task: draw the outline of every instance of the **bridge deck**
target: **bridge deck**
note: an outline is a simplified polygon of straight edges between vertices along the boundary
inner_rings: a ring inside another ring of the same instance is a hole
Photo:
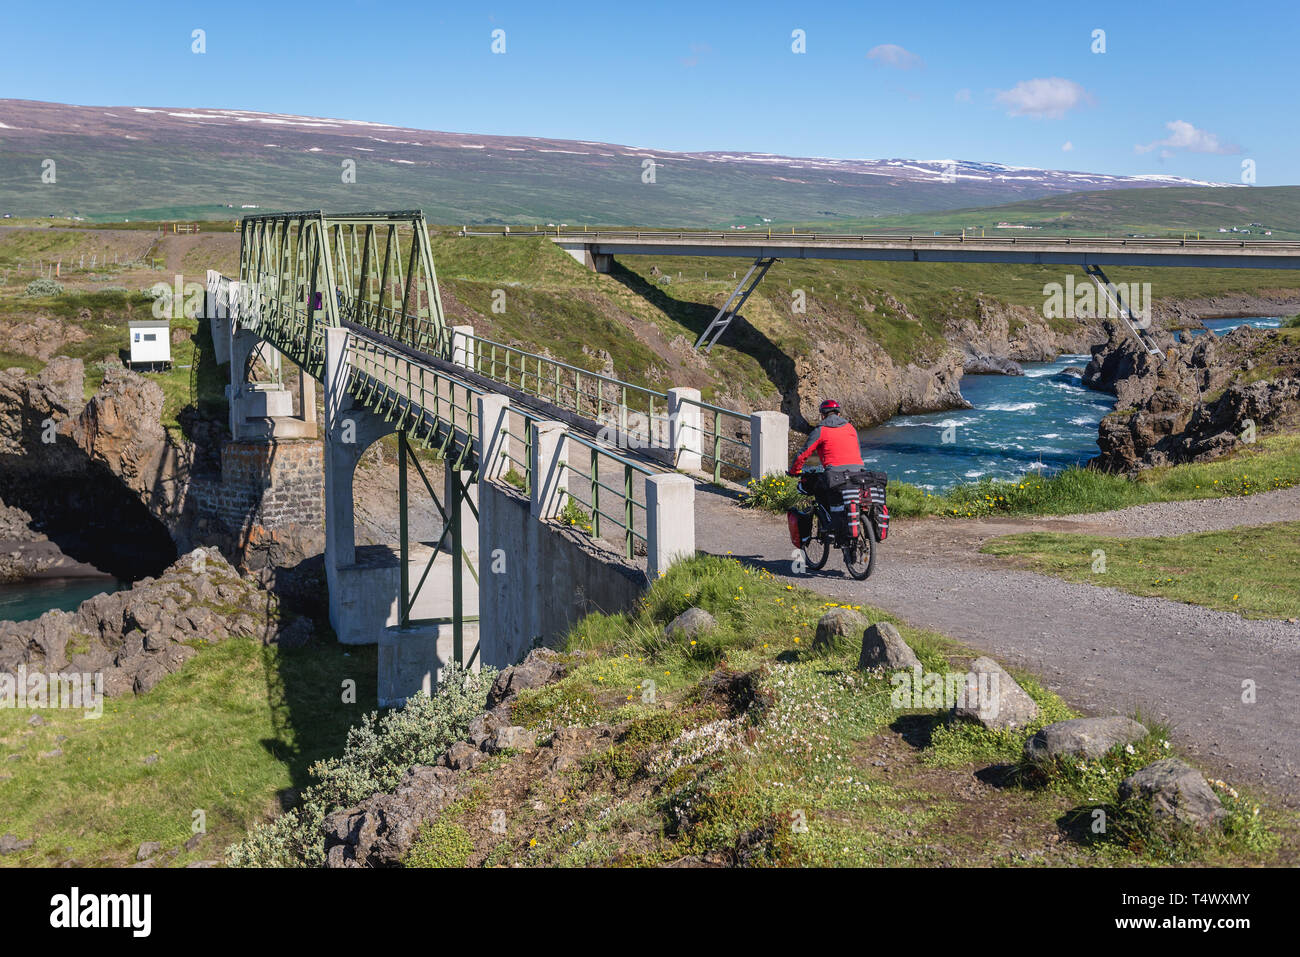
[[[921,262],[994,263],[1087,266],[1127,265],[1131,266],[1300,269],[1300,243],[1244,240],[1023,236],[982,236],[850,235],[810,233],[782,234],[775,232],[755,234],[599,230],[585,233],[556,233],[548,238],[567,249],[581,248],[598,255],[640,255]],[[529,236],[529,232],[494,235]]]

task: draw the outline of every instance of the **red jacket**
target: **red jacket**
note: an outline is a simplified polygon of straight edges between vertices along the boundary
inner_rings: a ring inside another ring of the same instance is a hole
[[[807,443],[791,465],[790,474],[799,474],[808,458],[816,452],[823,467],[852,466],[863,466],[858,435],[853,425],[840,415],[834,413],[823,420],[822,424],[812,432]]]

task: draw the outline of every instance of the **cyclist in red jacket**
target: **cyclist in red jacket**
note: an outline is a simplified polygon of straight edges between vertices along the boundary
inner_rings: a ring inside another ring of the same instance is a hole
[[[839,403],[833,399],[826,399],[818,408],[823,421],[810,435],[807,443],[794,460],[788,472],[792,476],[799,476],[806,461],[815,453],[825,470],[820,482],[812,483],[811,490],[837,520],[843,514],[852,535],[857,535],[857,512],[858,490],[855,484],[845,484],[836,474],[860,469],[864,467],[858,435],[853,425],[842,416]],[[838,497],[832,491],[838,488]]]
[[[796,457],[789,470],[789,475],[798,476],[808,458],[816,452],[823,467],[828,470],[843,467],[863,468],[863,463],[858,435],[853,425],[842,416],[839,403],[833,399],[827,399],[820,404],[819,411],[824,420],[811,434],[805,446]]]

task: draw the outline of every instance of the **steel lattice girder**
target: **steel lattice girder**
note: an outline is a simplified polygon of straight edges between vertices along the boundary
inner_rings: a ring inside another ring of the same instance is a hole
[[[424,216],[420,210],[331,214],[318,210],[247,215],[241,220],[240,283],[255,290],[260,303],[256,318],[263,337],[317,377],[323,368],[322,329],[341,326],[343,320],[354,321],[434,354],[450,353],[450,334],[445,322]]]

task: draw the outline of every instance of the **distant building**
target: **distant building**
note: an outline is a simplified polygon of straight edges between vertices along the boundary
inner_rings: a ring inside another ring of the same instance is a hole
[[[152,370],[169,368],[171,364],[169,320],[164,319],[129,320],[130,352],[129,366],[133,369],[146,368]]]

